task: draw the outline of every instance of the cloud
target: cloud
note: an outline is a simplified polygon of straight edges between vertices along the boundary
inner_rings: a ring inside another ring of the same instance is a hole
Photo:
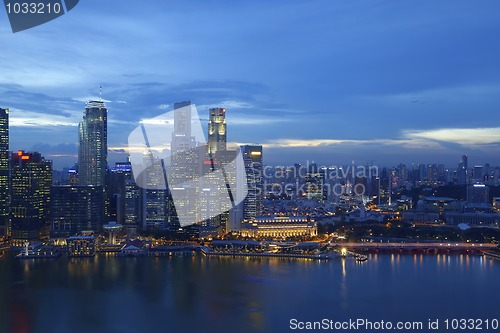
[[[406,148],[414,148],[418,149],[429,148],[440,148],[439,144],[435,142],[424,140],[410,139],[406,140],[394,139],[382,139],[364,140],[342,139],[278,139],[276,140],[272,140],[264,144],[264,148],[313,148],[337,146],[341,145],[354,146],[400,146]]]
[[[409,139],[419,139],[441,141],[454,143],[466,146],[493,144],[500,143],[500,127],[496,127],[492,128],[446,128],[431,130],[407,130],[403,132],[405,137]]]
[[[249,125],[270,125],[278,123],[292,122],[297,119],[285,118],[271,117],[259,115],[252,116],[228,115],[227,118],[227,123],[232,126]]]
[[[15,108],[11,108],[9,123],[11,127],[43,127],[78,126],[80,119],[80,114],[73,111],[67,111],[69,115],[67,116],[63,115],[51,114],[47,114],[29,111]]]
[[[207,105],[202,105],[196,106],[200,109],[219,108],[225,108],[234,110],[237,109],[249,109],[255,107],[251,104],[246,102],[234,100],[226,100],[219,103],[218,103]]]
[[[110,103],[113,101],[109,100],[103,99],[99,96],[89,96],[85,97],[77,97],[71,98],[75,101],[81,102],[84,103],[90,101],[101,101],[105,103]],[[117,103],[125,103],[126,105],[126,102],[120,101]]]

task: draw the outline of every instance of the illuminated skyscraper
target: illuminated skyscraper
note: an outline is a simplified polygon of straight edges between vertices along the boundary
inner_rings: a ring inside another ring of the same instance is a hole
[[[245,167],[248,193],[244,201],[244,219],[248,221],[252,220],[257,216],[261,215],[263,186],[262,181],[263,170],[262,157],[262,145],[246,145],[241,147]]]
[[[7,109],[0,108],[0,237],[8,234],[9,220],[9,203],[10,199],[9,190],[9,110]]]
[[[12,154],[11,177],[11,221],[12,237],[15,244],[19,245],[20,242],[36,240],[43,236],[48,236],[48,227],[50,196],[50,189],[52,181],[52,162],[47,160],[38,152],[28,152],[21,151]]]
[[[191,124],[191,118],[192,114],[191,106],[191,102],[187,101],[174,104],[174,131],[172,134],[171,173],[168,182],[172,185],[181,185],[193,179],[197,178],[198,174],[195,164],[197,161],[195,146],[195,139],[192,135]]]
[[[226,149],[227,142],[226,123],[225,118],[226,108],[211,108],[209,111],[208,138],[208,154],[214,155],[218,151],[225,151]]]
[[[177,216],[177,212],[191,213],[196,217],[199,207],[196,201],[197,189],[190,183],[199,177],[198,152],[196,148],[196,143],[192,131],[192,115],[193,107],[190,101],[179,102],[174,104],[174,131],[172,134],[172,145],[171,166],[167,181],[169,190],[165,194],[165,199],[167,204],[165,212],[166,216],[165,220],[167,228],[176,229],[180,226]],[[173,197],[177,198],[174,206],[173,201]],[[192,222],[197,222],[197,217]]]
[[[79,163],[78,176],[80,185],[105,186],[107,167],[107,110],[104,103],[99,101],[91,101],[86,104],[83,119],[79,125]]]

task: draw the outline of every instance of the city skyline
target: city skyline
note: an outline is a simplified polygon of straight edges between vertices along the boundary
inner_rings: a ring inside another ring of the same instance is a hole
[[[500,47],[487,38],[500,29],[496,14],[499,4],[487,2],[480,6],[463,1],[455,2],[452,8],[445,4],[414,2],[404,4],[382,1],[377,3],[335,4],[324,1],[265,4],[259,2],[240,4],[218,1],[212,3],[168,4],[153,2],[137,8],[132,4],[121,4],[119,10],[112,5],[88,1],[79,5],[78,9],[51,23],[17,34],[11,34],[7,25],[0,25],[5,49],[20,50],[17,57],[2,56],[0,85],[1,107],[11,108],[11,150],[41,151],[59,169],[76,161],[77,146],[74,128],[81,119],[81,103],[98,99],[99,87],[103,87],[103,99],[109,109],[110,161],[124,160],[127,135],[140,121],[162,113],[176,101],[190,100],[197,104],[201,115],[214,106],[228,109],[227,122],[233,129],[226,134],[231,141],[243,144],[260,143],[268,152],[265,163],[272,165],[314,160],[320,164],[374,161],[380,166],[400,163],[442,163],[454,167],[462,154],[469,154],[472,164],[500,165],[500,124],[492,116],[500,105],[500,83],[497,78]],[[224,24],[212,24],[213,16],[222,18]],[[87,25],[97,17],[101,18],[98,26]],[[67,40],[75,40],[71,48],[65,47]],[[187,19],[196,23],[186,26]]]

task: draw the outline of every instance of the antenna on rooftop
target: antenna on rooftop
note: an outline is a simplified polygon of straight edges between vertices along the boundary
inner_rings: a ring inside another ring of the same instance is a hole
[[[102,102],[102,85],[100,85],[100,90],[99,94],[100,102]]]

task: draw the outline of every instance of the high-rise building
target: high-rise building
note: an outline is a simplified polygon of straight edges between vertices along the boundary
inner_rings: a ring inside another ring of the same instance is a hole
[[[83,118],[79,125],[79,151],[78,176],[80,185],[101,186],[105,186],[107,167],[107,113],[108,111],[104,103],[100,101],[91,101],[86,103]]]
[[[483,166],[481,165],[475,165],[473,169],[473,178],[475,182],[483,182],[484,180],[484,174]]]
[[[9,109],[0,108],[0,238],[9,234],[9,209],[10,203],[9,182]]]
[[[261,145],[246,145],[241,147],[245,167],[247,184],[248,193],[244,201],[244,211],[243,218],[248,221],[252,220],[257,216],[261,216],[262,206],[263,185],[262,181],[263,171],[263,153]]]
[[[167,198],[168,190],[162,186],[164,183],[164,171],[160,159],[154,157],[150,154],[143,157],[146,159],[150,159],[152,166],[148,171],[148,172],[141,175],[146,178],[141,181],[148,187],[142,191],[142,213],[141,220],[143,223],[143,229],[147,230],[156,229],[164,229],[166,221],[168,220],[167,209]]]
[[[51,203],[50,208],[51,220],[51,237],[56,238],[65,238],[76,235],[83,231],[100,231],[103,222],[104,214],[102,202],[103,202],[103,192],[101,187],[91,186],[79,186],[64,185],[60,186],[52,186],[50,191]]]
[[[114,220],[123,225],[129,235],[134,235],[139,231],[141,219],[141,198],[142,190],[136,183],[132,173],[131,162],[120,162],[115,164],[115,167],[110,170],[109,177],[109,183],[107,189],[108,195],[110,198],[110,213],[109,220],[112,221]]]
[[[226,122],[225,118],[226,110],[225,108],[211,108],[209,111],[208,138],[208,154],[214,155],[218,151],[225,151],[227,144]]]
[[[468,169],[468,155],[463,155],[462,158],[462,162],[463,166],[467,171]]]
[[[312,163],[307,171],[305,179],[305,193],[307,198],[312,200],[316,200],[320,201],[324,199],[324,174],[321,173],[316,163]]]
[[[188,101],[174,103],[174,131],[172,134],[172,145],[171,166],[167,181],[169,190],[165,194],[165,198],[167,205],[165,209],[166,219],[165,218],[166,227],[174,229],[179,228],[179,221],[177,217],[177,212],[196,217],[199,206],[196,201],[197,193],[197,189],[191,182],[199,177],[199,157],[195,138],[192,134],[192,104]],[[174,209],[172,197],[176,197]],[[191,223],[198,222],[197,217]]]
[[[12,237],[14,244],[18,245],[26,241],[32,241],[48,235],[49,227],[48,223],[50,206],[50,189],[52,182],[52,162],[47,160],[38,152],[30,152],[26,153],[22,150],[12,154],[11,175],[11,223]]]

